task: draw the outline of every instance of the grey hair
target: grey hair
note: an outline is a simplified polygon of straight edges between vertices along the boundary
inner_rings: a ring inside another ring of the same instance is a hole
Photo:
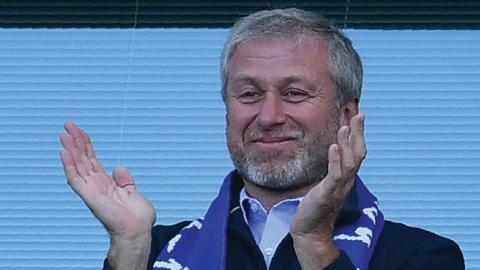
[[[220,61],[220,67],[222,87],[222,97],[225,103],[230,61],[235,53],[242,44],[252,40],[265,37],[276,38],[296,38],[298,43],[302,37],[315,38],[321,41],[325,42],[330,54],[329,61],[327,68],[331,78],[335,82],[337,89],[337,96],[336,105],[340,106],[355,99],[360,100],[363,72],[360,57],[353,47],[351,41],[338,29],[321,16],[311,12],[295,8],[289,8],[287,9],[281,9],[260,11],[242,18],[234,24],[224,45]]]

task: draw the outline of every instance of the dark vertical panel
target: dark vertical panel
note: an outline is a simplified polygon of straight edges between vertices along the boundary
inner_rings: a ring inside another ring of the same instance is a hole
[[[202,1],[187,0],[171,1],[139,0],[123,0],[119,1],[109,0],[88,1],[72,0],[41,0],[37,1],[31,0],[20,1],[12,0],[0,1],[0,27],[31,28],[57,27],[64,28],[129,28],[134,26],[142,28],[173,27],[216,27],[227,28],[240,17],[259,10],[292,7],[298,7],[313,11],[323,15],[341,27],[356,28],[368,28],[417,29],[421,28],[434,29],[480,29],[480,1],[468,0],[424,1],[350,0],[314,0],[295,1],[291,0],[283,1],[277,0],[267,1],[241,0],[229,1],[212,0]]]

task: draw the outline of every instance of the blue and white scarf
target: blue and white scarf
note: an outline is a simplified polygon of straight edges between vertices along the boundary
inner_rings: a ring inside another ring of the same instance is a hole
[[[231,205],[231,189],[233,181],[240,181],[236,177],[237,173],[233,171],[227,175],[217,197],[210,206],[204,218],[193,221],[185,227],[174,237],[169,242],[163,249],[153,265],[153,269],[160,270],[202,270],[206,269],[225,270],[226,266],[227,228]],[[384,225],[383,214],[379,211],[377,200],[366,188],[357,175],[354,186],[354,190],[357,194],[359,208],[361,212],[359,217],[354,223],[338,225],[335,229],[333,239],[338,248],[344,251],[358,270],[366,270]]]

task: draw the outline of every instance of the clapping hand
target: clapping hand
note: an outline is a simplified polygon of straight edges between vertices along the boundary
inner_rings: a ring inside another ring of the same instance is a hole
[[[342,126],[338,132],[338,144],[334,144],[330,146],[328,155],[329,161],[327,176],[323,179],[307,193],[300,204],[291,226],[291,234],[294,241],[294,247],[303,270],[312,269],[321,269],[327,266],[337,257],[339,253],[333,241],[333,232],[336,219],[354,183],[356,175],[362,162],[366,155],[366,145],[364,137],[364,114],[360,113],[351,118],[350,126]]]
[[[62,134],[60,138],[64,148],[60,154],[65,174],[69,185],[80,197],[96,217],[104,226],[111,236],[111,246],[109,257],[112,268],[121,269],[115,265],[122,265],[122,269],[129,269],[129,265],[140,266],[145,265],[150,247],[151,230],[156,218],[155,210],[150,202],[136,190],[135,183],[128,170],[122,167],[116,168],[111,177],[106,173],[101,163],[97,159],[90,139],[87,133],[79,128],[72,122],[67,122],[65,126],[66,132]],[[123,260],[117,264],[116,259]]]

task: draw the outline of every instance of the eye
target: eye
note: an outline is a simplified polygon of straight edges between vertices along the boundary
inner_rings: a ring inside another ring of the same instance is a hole
[[[235,98],[242,103],[247,103],[245,104],[253,103],[257,102],[261,100],[263,96],[263,93],[260,91],[252,89],[248,90],[246,90],[235,96]]]
[[[260,94],[256,91],[247,91],[243,92],[240,96],[241,97],[254,97],[259,95]]]
[[[307,93],[304,91],[300,89],[292,88],[290,88],[286,90],[283,95],[283,99],[288,102],[297,103],[295,102],[300,102],[308,98],[309,97]]]

